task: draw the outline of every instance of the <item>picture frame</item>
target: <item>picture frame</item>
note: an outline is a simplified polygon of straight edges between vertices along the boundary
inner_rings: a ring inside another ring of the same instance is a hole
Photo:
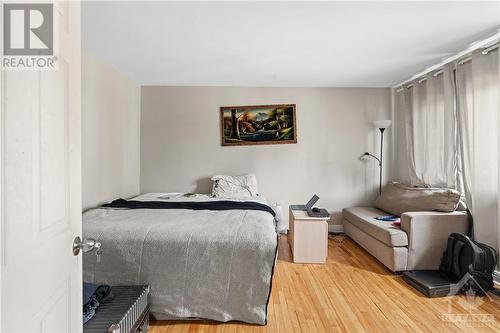
[[[224,106],[220,108],[220,122],[221,146],[264,145],[277,144],[292,144],[297,143],[296,104],[274,104],[272,105]]]

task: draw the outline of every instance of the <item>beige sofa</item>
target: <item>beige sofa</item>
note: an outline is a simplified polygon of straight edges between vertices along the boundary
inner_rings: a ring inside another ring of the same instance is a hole
[[[388,215],[388,213],[373,207],[355,207],[353,208],[345,208],[343,212],[345,233],[391,270],[395,272],[410,270],[416,270],[437,269],[446,246],[448,236],[454,232],[467,233],[468,227],[468,218],[466,213],[462,211],[457,211],[450,213],[445,213],[430,211],[405,213],[401,215],[401,228],[393,226],[391,222],[377,220],[373,217]]]

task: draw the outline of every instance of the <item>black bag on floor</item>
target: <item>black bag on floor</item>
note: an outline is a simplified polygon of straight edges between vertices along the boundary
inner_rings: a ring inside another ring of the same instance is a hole
[[[474,291],[482,293],[481,287],[485,291],[494,290],[493,273],[497,263],[497,253],[495,249],[485,244],[473,241],[468,237],[462,234],[457,233],[453,233],[448,238],[446,250],[441,261],[440,270],[452,278],[459,280],[468,272],[480,286],[480,288],[474,283],[470,284]]]
[[[454,233],[449,236],[446,249],[443,255],[439,269],[434,271],[410,271],[402,273],[404,280],[428,297],[442,297],[454,293],[460,289],[465,290],[471,288],[479,294],[484,294],[484,292],[494,289],[493,278],[493,274],[497,261],[497,254],[496,250],[485,244],[479,243],[462,234]],[[458,284],[462,278],[467,275],[467,280],[463,286]]]

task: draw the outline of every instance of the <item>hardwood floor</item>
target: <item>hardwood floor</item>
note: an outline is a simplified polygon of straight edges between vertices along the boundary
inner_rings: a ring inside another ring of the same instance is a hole
[[[286,237],[282,237],[280,241],[279,256],[274,276],[272,293],[269,306],[268,323],[265,327],[239,323],[188,322],[152,321],[149,333],[203,332],[380,332],[500,332],[500,297],[470,299],[469,303],[464,295],[444,298],[428,299],[407,285],[400,276],[394,275],[358,245],[344,236],[329,236],[329,256],[326,264],[295,264],[291,262],[291,254]],[[444,321],[443,316],[453,314],[455,321]]]

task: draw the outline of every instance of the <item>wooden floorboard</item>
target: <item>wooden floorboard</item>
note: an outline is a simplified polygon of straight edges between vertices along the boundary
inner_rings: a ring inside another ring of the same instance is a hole
[[[310,264],[295,264],[291,262],[291,254],[286,236],[281,237],[278,258],[268,312],[268,324],[264,326],[250,325],[242,323],[219,323],[204,321],[189,322],[159,321],[151,321],[150,333],[178,333],[205,332],[209,333],[254,332],[402,332],[500,332],[500,298],[493,296],[472,298],[463,296],[429,299],[420,294],[405,283],[401,276],[393,274],[362,248],[345,236],[329,236],[329,255],[326,265]],[[454,321],[446,321],[442,318],[448,314],[454,315]]]

